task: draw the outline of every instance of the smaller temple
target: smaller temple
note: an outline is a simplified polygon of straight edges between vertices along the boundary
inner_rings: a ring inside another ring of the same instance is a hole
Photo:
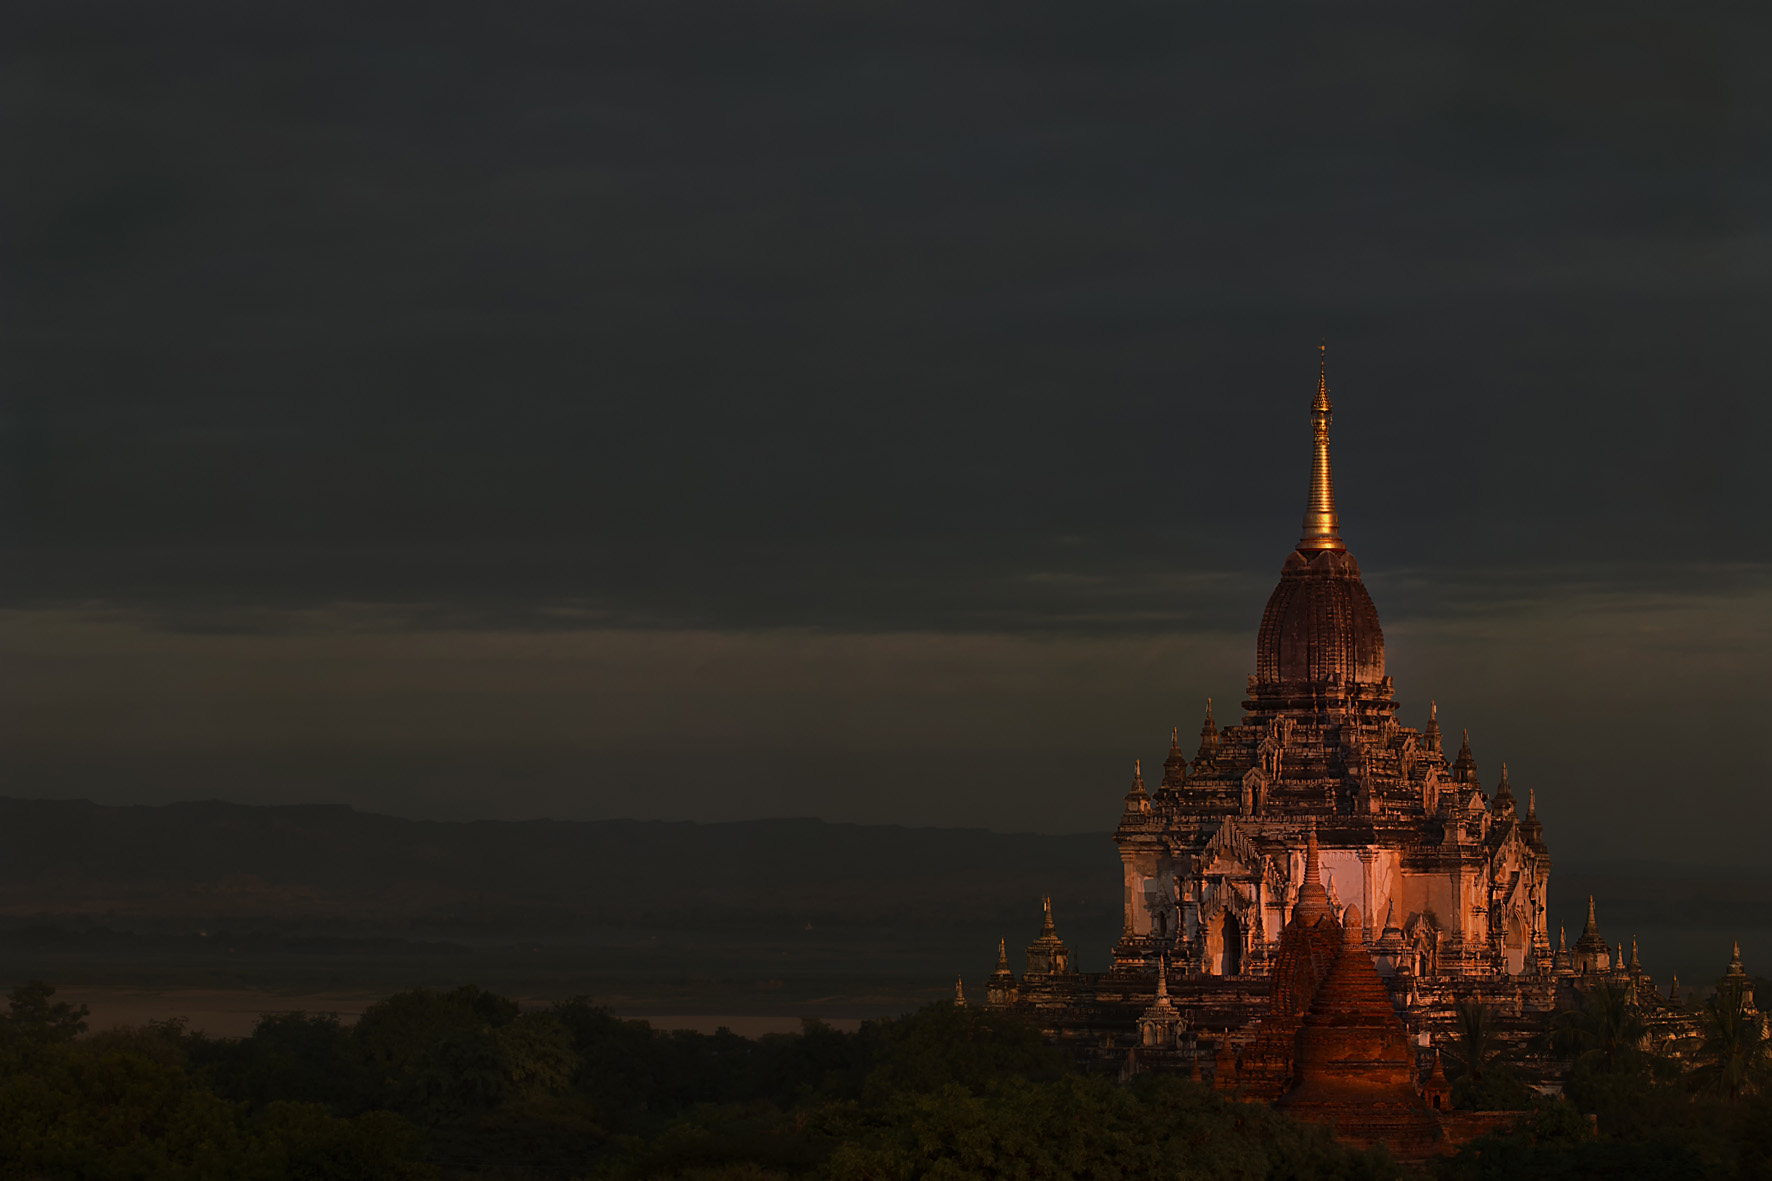
[[[1027,947],[1027,975],[1031,977],[1060,977],[1071,973],[1071,952],[1057,934],[1053,915],[1051,897],[1047,896],[1042,899],[1044,910],[1043,924],[1037,939]]]
[[[997,965],[988,980],[986,992],[988,1005],[997,1008],[1006,1007],[1014,1003],[1018,996],[1017,980],[1011,968],[1006,950],[1006,939],[1000,939]]]
[[[1186,1025],[1185,1018],[1171,1002],[1167,990],[1168,965],[1166,959],[1158,968],[1155,997],[1136,1022],[1140,1048],[1147,1050],[1171,1050],[1177,1047],[1181,1033]]]
[[[1747,975],[1741,958],[1739,940],[1733,943],[1731,957],[1724,975],[1718,982],[1717,989],[1719,999],[1728,1003],[1739,1003],[1745,1012],[1751,1015],[1757,1012],[1751,980]]]
[[[1571,963],[1573,971],[1579,974],[1595,974],[1608,972],[1612,964],[1612,955],[1608,945],[1598,932],[1594,899],[1590,894],[1586,921],[1582,932],[1576,943]]]
[[[1321,983],[1325,979],[1344,941],[1342,928],[1321,879],[1320,854],[1314,825],[1308,835],[1302,883],[1290,920],[1282,932],[1270,984],[1267,1013],[1252,1025],[1253,1037],[1241,1057],[1233,1060],[1233,1072],[1217,1078],[1219,1088],[1234,1088],[1249,1098],[1277,1099],[1288,1090],[1295,1078],[1294,1058],[1297,1033]]]
[[[1297,1118],[1332,1126],[1339,1139],[1363,1147],[1385,1141],[1400,1159],[1418,1159],[1435,1153],[1442,1130],[1427,1101],[1417,1087],[1415,1048],[1392,1006],[1389,994],[1353,927],[1344,928],[1338,955],[1316,994],[1296,1036],[1296,1085],[1275,1102],[1275,1107]]]

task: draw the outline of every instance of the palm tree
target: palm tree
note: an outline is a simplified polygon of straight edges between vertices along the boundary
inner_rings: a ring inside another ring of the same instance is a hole
[[[1458,1001],[1455,1007],[1457,1034],[1450,1056],[1463,1067],[1471,1083],[1483,1080],[1485,1067],[1500,1057],[1501,1049],[1494,1010],[1475,997]]]
[[[1706,1004],[1700,1015],[1703,1042],[1696,1055],[1699,1063],[1690,1076],[1692,1084],[1698,1092],[1722,1098],[1732,1103],[1765,1087],[1772,1078],[1772,1044],[1767,1038],[1764,1018],[1753,1010],[1742,990],[1721,989]]]
[[[1621,1060],[1639,1052],[1648,1029],[1627,990],[1610,984],[1601,984],[1581,994],[1578,1008],[1558,1011],[1554,1016],[1548,1038],[1550,1048],[1582,1060],[1603,1059],[1607,1070],[1615,1069]]]

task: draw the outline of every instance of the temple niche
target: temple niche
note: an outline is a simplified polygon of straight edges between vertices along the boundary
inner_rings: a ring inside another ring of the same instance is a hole
[[[1621,957],[1599,937],[1593,914],[1573,953],[1547,931],[1552,861],[1530,785],[1522,798],[1504,762],[1488,790],[1467,731],[1449,757],[1433,701],[1408,725],[1387,671],[1380,615],[1341,536],[1330,462],[1331,405],[1324,371],[1312,404],[1313,460],[1303,534],[1285,558],[1260,624],[1240,718],[1221,727],[1209,699],[1191,760],[1174,729],[1161,781],[1152,791],[1136,763],[1116,833],[1124,885],[1123,929],[1105,974],[1053,970],[1061,948],[1050,907],[1019,982],[1000,956],[991,1003],[1025,1012],[1081,1054],[1140,1057],[1140,1015],[1176,1016],[1197,1049],[1188,1062],[1145,1055],[1147,1068],[1198,1069],[1252,1096],[1277,1099],[1298,1082],[1298,1054],[1315,990],[1342,958],[1341,987],[1371,1011],[1376,988],[1389,999],[1396,1027],[1372,1011],[1362,1018],[1388,1064],[1405,1042],[1419,1059],[1420,1082],[1431,1077],[1433,1045],[1450,1040],[1458,1000],[1479,999],[1502,1014],[1502,1035],[1523,1045],[1576,977],[1617,976]],[[1319,1087],[1299,1102],[1305,1110],[1335,1089]],[[1292,930],[1302,906],[1308,929]]]

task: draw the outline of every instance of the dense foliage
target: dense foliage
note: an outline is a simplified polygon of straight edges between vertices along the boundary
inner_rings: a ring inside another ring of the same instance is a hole
[[[277,1179],[425,1178],[433,1173],[417,1161],[422,1138],[412,1125],[386,1110],[339,1115],[324,1105],[276,1096],[256,1105],[221,1095],[193,1065],[190,1038],[177,1023],[77,1037],[86,1030],[85,1011],[51,1000],[53,989],[35,982],[14,991],[6,1020],[0,1022],[0,1175],[7,1178],[176,1179],[180,1181],[271,1181]]]
[[[248,1038],[210,1039],[173,1022],[86,1035],[86,1015],[38,983],[15,990],[0,1032],[0,1179],[488,1179],[593,1178],[599,1181],[962,1181],[973,1178],[1355,1179],[1405,1176],[1383,1152],[1358,1153],[1261,1105],[1239,1103],[1177,1077],[1142,1075],[1130,1085],[1081,1073],[1034,1030],[1008,1017],[944,1004],[846,1033],[809,1021],[799,1035],[757,1038],[660,1031],[576,999],[536,1012],[477,988],[402,991],[376,1004],[351,1026],[328,1014],[272,1014]],[[1695,1069],[1641,1051],[1641,1018],[1625,997],[1598,990],[1555,1023],[1547,1042],[1570,1066],[1563,1099],[1546,1100],[1521,1082],[1495,1034],[1493,1015],[1467,1005],[1449,1061],[1466,1108],[1529,1111],[1512,1129],[1481,1139],[1426,1170],[1440,1179],[1654,1177],[1772,1181],[1772,1082],[1766,1046],[1735,996],[1710,1001]]]
[[[1543,1045],[1569,1064],[1561,1100],[1548,1101],[1519,1089],[1507,1094],[1510,1066],[1500,1054],[1491,1059],[1484,1079],[1464,1078],[1453,1089],[1472,1109],[1530,1109],[1530,1114],[1505,1133],[1482,1138],[1437,1165],[1440,1181],[1495,1181],[1525,1179],[1643,1178],[1676,1181],[1772,1181],[1772,1061],[1758,1021],[1747,1016],[1753,993],[1723,992],[1707,1001],[1698,1015],[1706,1035],[1690,1061],[1681,1062],[1644,1051],[1646,1021],[1625,989],[1602,984],[1583,993],[1579,1005],[1555,1014]],[[1474,1030],[1488,1019],[1460,1009],[1467,1040],[1484,1040]]]
[[[85,1013],[54,1002],[52,989],[36,984],[17,991],[0,1043],[0,1178],[291,1179],[449,1178],[766,1179],[1153,1177],[1215,1179],[1393,1177],[1387,1157],[1341,1148],[1324,1132],[1175,1079],[1143,1079],[1133,1088],[1081,1075],[1034,1030],[1012,1019],[945,1004],[846,1034],[809,1021],[800,1035],[757,1038],[659,1031],[578,1000],[533,1013],[481,989],[411,990],[382,1000],[349,1027],[330,1014],[267,1015],[249,1038],[212,1040],[173,1022],[82,1037]]]

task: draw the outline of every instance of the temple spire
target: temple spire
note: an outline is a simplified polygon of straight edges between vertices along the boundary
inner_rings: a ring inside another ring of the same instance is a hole
[[[1150,799],[1142,780],[1141,760],[1135,760],[1134,779],[1125,797],[1126,813],[1143,815],[1150,812]]]
[[[1321,880],[1320,854],[1315,824],[1313,820],[1308,832],[1307,845],[1301,883],[1292,915],[1293,921],[1303,920],[1309,926],[1334,912],[1326,889]]]
[[[1340,536],[1338,516],[1336,511],[1330,458],[1328,429],[1332,421],[1332,405],[1328,395],[1326,379],[1326,342],[1320,346],[1320,372],[1319,387],[1310,412],[1313,424],[1314,446],[1309,502],[1303,521],[1303,533],[1297,548],[1301,551],[1346,550]]]
[[[1500,781],[1497,788],[1495,796],[1490,805],[1492,810],[1498,813],[1514,810],[1516,806],[1508,777],[1507,764],[1503,761]]]
[[[1212,700],[1209,696],[1207,700],[1205,718],[1202,725],[1200,745],[1196,755],[1195,766],[1196,770],[1210,769],[1216,767],[1219,742],[1218,732],[1213,714]]]
[[[1476,763],[1469,743],[1468,728],[1462,732],[1462,741],[1460,749],[1453,763],[1453,781],[1457,783],[1476,785]]]
[[[1180,789],[1184,784],[1187,772],[1187,762],[1179,744],[1179,728],[1175,726],[1172,730],[1171,748],[1164,764],[1163,787],[1170,789]]]

